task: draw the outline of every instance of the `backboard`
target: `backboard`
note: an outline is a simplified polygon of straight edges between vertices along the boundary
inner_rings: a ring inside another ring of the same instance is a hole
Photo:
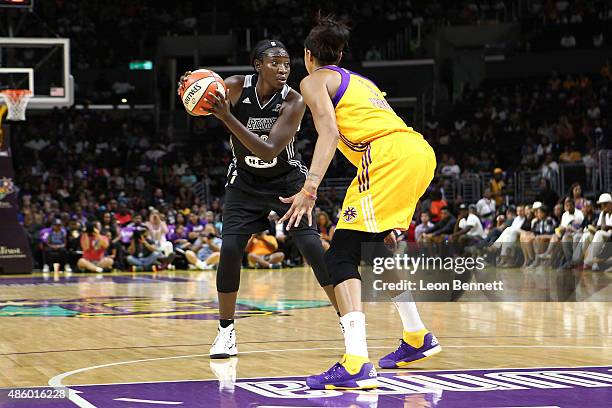
[[[63,107],[72,106],[74,102],[74,81],[71,75],[70,64],[70,40],[65,38],[37,38],[15,37],[0,37],[0,89],[28,89],[32,91],[33,95],[28,104],[28,109],[50,109],[54,107]]]

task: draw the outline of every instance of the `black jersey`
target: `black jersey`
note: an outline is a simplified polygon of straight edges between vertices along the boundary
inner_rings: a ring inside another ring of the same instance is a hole
[[[233,134],[230,139],[233,155],[233,160],[228,171],[228,185],[232,184],[236,177],[246,180],[255,180],[281,178],[293,172],[301,173],[305,177],[307,173],[307,168],[301,160],[301,156],[294,149],[295,135],[291,140],[289,144],[282,150],[278,156],[271,161],[267,162],[259,158],[238,140]],[[256,92],[257,74],[245,76],[244,83],[241,95],[236,105],[231,107],[231,111],[238,120],[249,130],[257,134],[263,139],[267,138],[271,129],[278,117],[280,109],[291,88],[285,84],[281,90],[274,94],[266,104],[262,106]]]

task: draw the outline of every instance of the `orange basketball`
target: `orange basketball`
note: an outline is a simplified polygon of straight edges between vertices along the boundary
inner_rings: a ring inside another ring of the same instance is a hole
[[[209,93],[217,94],[217,90],[221,95],[225,96],[226,87],[222,78],[216,73],[210,70],[204,69],[199,69],[194,71],[188,76],[179,90],[179,94],[184,106],[188,113],[195,116],[204,116],[212,114],[208,111],[212,105],[210,101],[212,98]]]

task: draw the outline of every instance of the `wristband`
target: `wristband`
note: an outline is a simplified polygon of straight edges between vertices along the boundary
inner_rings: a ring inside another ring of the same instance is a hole
[[[301,191],[303,193],[310,199],[312,200],[316,200],[317,198],[317,196],[316,195],[309,192],[306,189],[302,188]]]

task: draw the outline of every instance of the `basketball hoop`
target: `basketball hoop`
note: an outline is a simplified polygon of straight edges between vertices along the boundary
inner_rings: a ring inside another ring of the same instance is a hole
[[[8,89],[0,91],[0,98],[3,98],[8,107],[7,120],[16,121],[24,121],[26,118],[25,114],[27,105],[32,95],[32,91],[25,89]]]

